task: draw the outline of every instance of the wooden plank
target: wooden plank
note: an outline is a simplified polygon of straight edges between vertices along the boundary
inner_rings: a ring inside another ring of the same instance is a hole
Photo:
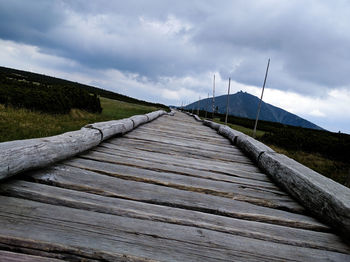
[[[246,159],[250,159],[242,153],[242,151],[237,148],[232,146],[228,148],[220,148],[220,150],[209,148],[209,147],[205,150],[204,150],[200,148],[191,147],[187,145],[177,145],[156,141],[147,141],[147,143],[141,140],[129,139],[122,137],[122,140],[121,138],[111,139],[104,143],[113,144],[117,146],[122,145],[143,145],[147,146],[148,145],[152,146],[152,145],[161,147],[162,148],[175,148],[182,151],[189,152],[191,151],[196,152],[207,152],[212,154],[216,154],[219,158],[220,157],[227,155],[231,155],[245,157]]]
[[[139,127],[139,130],[152,130],[156,131],[174,133],[179,134],[178,130],[180,130],[174,126],[173,126],[168,122],[162,122],[162,123],[157,125],[157,124],[153,122],[152,126],[146,125]],[[186,129],[186,134],[197,135],[201,136],[216,137],[217,132],[211,129],[203,129],[201,125],[201,128],[198,128],[194,129],[190,127]],[[170,123],[176,122],[178,121],[173,121]]]
[[[202,141],[203,142],[212,144],[217,145],[229,146],[232,143],[230,141],[221,137],[211,136],[201,136],[193,134],[194,135],[192,135],[188,133],[171,133],[162,131],[154,130],[148,129],[150,130],[140,130],[138,129],[133,131],[129,134],[137,135],[141,135],[140,136],[147,134],[152,136],[168,138],[173,139],[171,138],[181,139],[185,141],[190,140]]]
[[[333,234],[293,228],[251,221],[242,220],[195,211],[128,200],[124,199],[107,197],[40,184],[21,181],[11,181],[0,186],[0,192],[9,196],[13,196],[42,202],[55,205],[64,206],[127,217],[164,222],[169,223],[208,229],[220,232],[243,236],[267,241],[291,245],[314,248],[345,253],[350,253],[349,247]]]
[[[122,145],[120,144],[117,145],[109,143],[104,143],[99,146],[100,147],[119,150],[127,150],[129,151],[136,150],[148,152],[155,152],[164,154],[169,155],[169,157],[180,155],[185,157],[189,157],[197,159],[202,159],[206,160],[208,159],[218,161],[238,161],[242,163],[247,163],[251,164],[253,162],[246,157],[242,155],[237,154],[223,155],[206,151],[206,152],[195,150],[186,150],[176,147],[170,146],[166,147],[158,146],[160,145],[138,143],[130,144],[132,143]]]
[[[194,168],[213,170],[216,165],[216,171],[227,172],[227,170],[240,170],[255,173],[262,173],[257,167],[250,163],[237,161],[217,161],[209,159],[204,159],[206,160],[195,158],[186,157],[179,155],[174,155],[171,159],[171,164],[175,165],[184,166],[190,166]],[[112,156],[118,156],[122,157],[133,158],[147,161],[161,163],[165,163],[169,162],[169,156],[160,153],[149,151],[145,152],[143,151],[131,150],[131,151],[119,149],[114,149],[98,147],[91,150],[91,152],[98,152],[108,154]]]
[[[139,176],[140,178],[160,180],[167,180],[169,183],[177,181],[186,185],[196,186],[204,185],[215,188],[223,192],[242,193],[252,190],[259,195],[259,192],[268,199],[275,199],[292,200],[287,194],[276,187],[275,188],[271,187],[268,183],[264,184],[243,184],[241,180],[237,183],[234,181],[221,181],[210,179],[211,177],[200,176],[196,175],[191,176],[182,174],[156,170],[145,169],[137,167],[120,164],[104,162],[105,161],[99,161],[83,157],[79,157],[65,162],[66,165],[79,165],[80,168],[95,169],[94,171],[109,172],[121,175]]]
[[[303,213],[305,210],[288,196],[280,191],[273,191],[266,189],[261,189],[256,187],[242,186],[224,182],[184,176],[162,172],[162,173],[130,167],[82,159],[73,159],[65,164],[87,170],[96,172],[123,179],[136,181],[160,185],[178,189],[196,192],[203,192],[210,195],[225,197],[254,204],[288,211],[298,213]]]
[[[209,168],[201,168],[201,166],[195,166],[178,164],[174,164],[171,162],[164,163],[160,161],[159,162],[143,160],[144,159],[130,158],[123,157],[116,155],[112,155],[95,151],[91,151],[80,155],[80,157],[99,161],[109,163],[113,163],[132,166],[149,169],[157,171],[171,171],[174,173],[182,172],[184,170],[190,169],[191,173],[199,171],[203,171],[231,176],[241,177],[246,179],[257,180],[261,181],[270,182],[269,178],[265,174],[261,173],[256,173],[248,171],[242,170],[230,170],[226,169],[222,170],[216,170],[215,167]]]
[[[221,156],[218,154],[211,154],[207,152],[192,154],[188,152],[184,151],[173,151],[171,147],[165,148],[167,147],[157,147],[148,145],[140,146],[126,146],[116,145],[108,143],[103,143],[103,145],[100,145],[99,148],[105,148],[120,151],[124,151],[129,153],[134,152],[146,154],[151,153],[156,153],[161,154],[168,157],[175,157],[173,158],[180,157],[186,159],[199,159],[203,161],[210,161],[218,163],[224,162],[225,163],[241,163],[246,164],[253,165],[252,161],[246,157],[238,154],[226,156]]]
[[[146,183],[121,179],[103,175],[90,171],[72,167],[68,167],[56,166],[56,167],[36,172],[33,176],[36,181],[75,190],[92,193],[111,197],[115,197],[168,206],[172,206],[209,213],[255,221],[259,221],[269,223],[294,227],[322,231],[330,230],[326,226],[307,216],[270,208],[263,207],[244,202],[234,200],[205,194],[196,192],[187,191]]]
[[[345,261],[350,259],[348,254],[301,247],[292,246],[227,234],[210,230],[159,222],[135,219],[51,205],[20,199],[6,197],[2,202],[7,203],[0,206],[0,221],[3,226],[0,230],[0,243],[11,241],[19,245],[32,246],[44,248],[46,243],[64,252],[71,247],[74,247],[76,252],[89,258],[114,258],[117,262],[123,258],[132,261],[150,259],[165,261],[186,261],[190,260],[205,261],[226,261],[230,260],[251,261],[252,256],[262,261],[326,261],[330,260],[337,261]]]
[[[161,137],[156,138],[152,136],[146,135],[141,136],[143,137],[133,135],[132,133],[129,133],[122,137],[125,138],[130,138],[136,140],[143,141],[146,143],[149,141],[161,142],[164,143],[169,144],[195,148],[203,150],[209,149],[215,151],[222,152],[223,148],[222,146],[218,146],[211,144],[205,144],[191,140],[186,141],[181,141],[174,139],[169,139]],[[226,152],[229,152],[230,149],[226,149]]]
[[[61,260],[50,258],[25,254],[18,253],[1,250],[0,251],[0,262],[19,262],[17,261],[26,262],[61,262],[64,260]]]
[[[156,168],[152,163],[145,161],[141,163],[143,170],[151,170],[161,172],[172,173],[177,174],[194,177],[198,177],[218,181],[223,181],[238,184],[244,186],[252,186],[261,188],[266,189],[281,191],[280,189],[265,177],[265,181],[251,179],[247,179],[230,175],[226,175],[218,173],[193,169],[188,167],[182,167],[170,166],[166,164],[157,164]],[[117,164],[115,161],[111,163]],[[121,165],[125,165],[125,163],[121,163]],[[89,159],[88,157],[84,159]]]

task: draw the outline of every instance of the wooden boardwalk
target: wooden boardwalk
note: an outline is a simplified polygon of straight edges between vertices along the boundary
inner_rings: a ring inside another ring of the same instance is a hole
[[[141,126],[122,137],[110,139],[88,152],[45,169],[25,173],[2,182],[0,188],[0,261],[199,261],[350,261],[350,248],[326,225],[307,215],[307,211],[274,184],[237,148],[214,131],[182,113],[178,113],[174,116],[163,116],[152,122]]]

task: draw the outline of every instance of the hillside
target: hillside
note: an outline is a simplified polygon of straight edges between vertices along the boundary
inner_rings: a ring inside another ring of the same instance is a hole
[[[309,128],[314,129],[323,130],[322,128],[294,114],[287,112],[287,111],[267,103],[263,102],[261,108],[259,120],[262,120],[280,123],[288,125],[297,126],[305,128]],[[242,91],[235,94],[230,95],[229,100],[229,114],[234,116],[252,119],[256,119],[256,114],[259,102],[259,98],[248,93]],[[226,114],[227,99],[227,95],[223,95],[221,96],[215,97],[215,108],[217,108],[217,112],[222,114]],[[206,110],[208,104],[208,111],[212,113],[212,99],[210,98],[208,99],[203,99],[199,101],[201,110]],[[193,103],[186,106],[185,109],[190,110],[193,108],[197,109],[198,105],[198,101]]]
[[[43,86],[50,86],[55,88],[62,87],[72,89],[81,89],[91,94],[93,94],[107,98],[126,102],[136,104],[142,105],[162,108],[167,109],[168,107],[162,104],[149,102],[137,99],[113,92],[96,87],[78,83],[58,78],[30,72],[14,69],[9,68],[0,66],[0,81],[7,82],[11,81],[16,83],[16,85],[22,83],[26,83],[36,87]]]

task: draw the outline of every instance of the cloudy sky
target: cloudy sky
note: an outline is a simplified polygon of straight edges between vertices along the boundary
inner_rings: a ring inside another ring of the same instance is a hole
[[[197,100],[199,96],[203,98],[212,92],[212,77],[216,73],[217,85],[216,95],[225,94],[229,77],[233,78],[232,93],[243,90],[259,97],[268,58],[271,62],[264,100],[307,119],[331,131],[350,132],[350,1],[344,0],[323,1],[293,0],[223,0],[217,1],[195,0],[191,1],[143,0],[112,1],[104,0],[0,0],[0,65],[56,76],[96,86],[145,100],[168,104],[179,105]]]

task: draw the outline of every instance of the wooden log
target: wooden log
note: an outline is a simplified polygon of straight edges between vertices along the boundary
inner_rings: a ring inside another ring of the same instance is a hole
[[[133,127],[135,128],[142,124],[146,123],[147,121],[148,123],[148,119],[146,115],[136,115],[129,118],[132,122],[133,120]]]
[[[89,125],[77,131],[68,132],[60,135],[42,138],[13,141],[0,143],[0,180],[30,169],[40,168],[73,156],[92,148],[99,144],[104,140],[118,134],[123,134],[143,123],[149,121],[147,115],[139,115],[126,119],[97,123]],[[165,114],[165,111],[159,110],[153,116],[159,116]]]
[[[70,157],[87,150],[97,145],[101,142],[101,134],[98,130],[92,129],[84,128],[80,130],[66,133],[61,135],[36,139],[22,140],[0,143],[0,180],[9,177],[26,170],[43,167]]]
[[[350,240],[350,189],[326,177],[281,154],[267,152],[262,154],[259,160],[259,166],[264,170],[279,184],[302,204],[312,213],[324,221],[335,227],[343,236]]]
[[[194,119],[199,122],[203,122],[203,120],[197,115],[193,115]]]
[[[127,119],[128,120],[120,120],[112,121],[102,122],[91,124],[85,126],[86,128],[90,128],[100,130],[103,135],[102,141],[103,139],[103,141],[108,139],[116,135],[120,135],[125,133],[133,129],[133,123],[132,121]]]
[[[169,116],[174,116],[176,112],[175,110],[171,109],[171,112],[168,113]]]
[[[228,138],[232,143],[236,145],[246,153],[257,163],[260,155],[264,152],[275,152],[271,148],[260,142],[252,138],[251,137],[240,132],[232,129],[230,127],[221,125],[218,130],[218,133]]]
[[[203,124],[212,128],[215,130],[218,130],[220,127],[222,125],[208,120],[205,120],[204,119]]]

